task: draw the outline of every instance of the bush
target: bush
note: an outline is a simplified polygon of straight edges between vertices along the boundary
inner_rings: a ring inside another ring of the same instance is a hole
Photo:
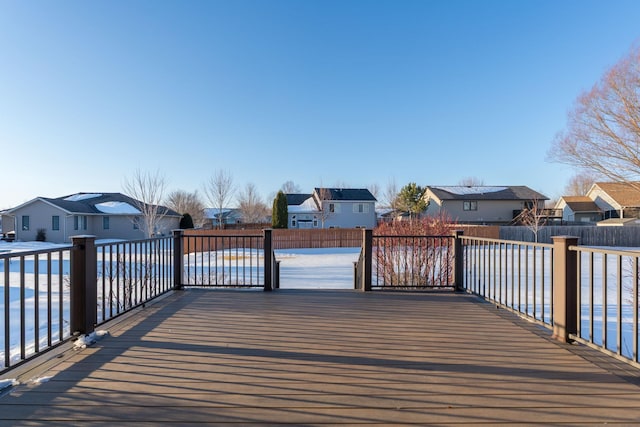
[[[453,273],[453,264],[454,255],[453,246],[450,238],[457,224],[445,218],[424,218],[381,224],[374,231],[374,236],[381,236],[376,241],[373,258],[373,268],[380,281],[386,286],[411,287],[417,286],[438,287],[451,287],[450,279]]]
[[[43,242],[47,241],[46,240],[46,229],[42,228],[41,228],[37,230],[36,239],[36,241]]]
[[[189,213],[185,213],[182,217],[179,224],[179,228],[182,229],[193,229],[194,227],[193,219]]]

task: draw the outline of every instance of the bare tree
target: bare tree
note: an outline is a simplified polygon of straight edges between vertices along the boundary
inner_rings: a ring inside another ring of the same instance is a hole
[[[167,215],[167,210],[160,205],[164,198],[164,193],[166,185],[164,176],[158,171],[153,173],[149,172],[144,172],[138,169],[134,173],[132,177],[126,178],[123,184],[123,190],[125,194],[132,198],[136,208],[141,212],[142,218],[142,223],[137,224],[148,238],[156,234],[165,232],[162,229],[162,219]]]
[[[233,177],[229,171],[221,170],[217,170],[204,185],[204,191],[208,200],[217,211],[219,229],[222,229],[224,225],[223,216],[223,212],[231,200],[235,191],[233,181]]]
[[[529,206],[525,207],[513,221],[514,223],[522,225],[529,229],[534,234],[534,242],[538,243],[538,237],[540,229],[546,224],[548,218],[545,209],[540,206],[539,200],[535,199],[531,201]]]
[[[367,188],[373,196],[374,196],[377,200],[380,195],[380,186],[376,183],[372,183],[374,184],[370,184]]]
[[[287,181],[282,185],[281,189],[283,193],[288,194],[301,193],[302,191],[300,187],[292,181],[290,180],[288,181]]]
[[[598,176],[596,173],[589,171],[583,171],[577,173],[571,177],[564,189],[564,195],[573,196],[585,196],[593,184],[599,180]]]
[[[634,183],[640,179],[640,44],[630,50],[628,54],[609,70],[591,90],[584,93],[578,98],[573,109],[568,116],[567,128],[556,136],[548,155],[551,160],[571,165],[583,170],[593,171],[614,181]]]
[[[395,179],[390,179],[387,184],[387,186],[383,194],[382,206],[392,209],[397,209],[397,204],[396,204],[398,197],[398,193],[399,191]]]
[[[171,209],[183,215],[187,213],[191,216],[196,227],[201,227],[204,223],[204,210],[205,206],[196,190],[192,193],[182,190],[177,190],[172,192],[168,195],[165,204]]]
[[[480,178],[476,177],[465,177],[459,181],[458,185],[463,186],[471,186],[469,187],[478,186],[483,186],[484,184],[484,180]]]
[[[237,199],[238,201],[238,206],[244,222],[249,223],[262,223],[269,214],[269,209],[267,205],[258,193],[254,184],[248,183],[240,193]]]
[[[321,220],[322,228],[325,228],[325,224],[328,219],[336,213],[339,208],[339,204],[331,203],[331,191],[327,188],[321,187],[315,189],[314,193],[317,203],[319,207],[319,219]]]

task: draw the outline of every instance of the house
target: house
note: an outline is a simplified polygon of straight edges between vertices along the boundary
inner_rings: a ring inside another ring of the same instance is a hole
[[[287,193],[287,197],[289,228],[375,228],[377,221],[375,207],[376,200],[369,190],[365,189],[344,188],[315,188],[313,194]]]
[[[525,209],[530,209],[535,205],[540,209],[544,209],[544,202],[549,198],[525,186],[427,186],[424,195],[427,206],[424,215],[436,217],[445,216],[460,223],[477,224],[509,224]]]
[[[15,240],[34,241],[40,230],[46,237],[46,241],[57,243],[66,243],[71,241],[70,237],[76,235],[94,235],[98,239],[119,239],[130,240],[146,238],[143,216],[139,208],[141,202],[119,193],[78,193],[58,198],[38,197],[16,207],[2,212],[3,233],[15,232]],[[155,231],[156,235],[169,235],[173,229],[179,228],[180,214],[160,205],[159,212],[162,217]]]
[[[321,214],[318,204],[312,194],[302,193],[290,193],[286,195],[288,214],[288,228],[293,229],[300,229],[319,228],[320,224]]]
[[[595,182],[585,196],[593,201],[603,213],[603,219],[616,218],[640,218],[640,182],[625,183],[621,182]]]
[[[225,208],[221,209],[217,208],[206,208],[204,211],[204,221],[203,228],[208,229],[213,229],[220,228],[220,225],[225,225],[238,224],[242,222],[242,215],[239,209],[229,208]]]
[[[603,219],[603,212],[593,200],[586,196],[562,196],[553,207],[562,212],[562,221],[564,222],[595,223]]]

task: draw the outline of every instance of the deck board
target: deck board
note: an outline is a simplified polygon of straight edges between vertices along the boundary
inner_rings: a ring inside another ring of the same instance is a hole
[[[365,425],[414,424],[428,425],[511,424],[543,424],[640,423],[640,379],[636,369],[621,369],[619,363],[583,347],[556,343],[548,338],[549,332],[469,295],[412,292],[284,291],[271,292],[190,290],[178,292],[107,326],[110,335],[84,350],[68,350],[46,364],[22,372],[21,383],[0,399],[0,425],[107,425],[120,422],[141,425],[167,425],[228,424]],[[48,382],[33,384],[27,380],[42,376],[52,376]]]

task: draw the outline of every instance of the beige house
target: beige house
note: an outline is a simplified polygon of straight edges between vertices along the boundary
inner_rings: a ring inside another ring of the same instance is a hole
[[[47,242],[60,243],[68,243],[73,235],[95,235],[97,239],[114,239],[133,240],[147,237],[141,226],[143,222],[141,213],[136,207],[141,203],[121,193],[78,193],[72,195],[56,198],[38,197],[19,206],[2,212],[3,236],[15,232],[15,239],[23,241],[35,241],[39,230],[45,233]],[[178,229],[181,215],[165,207],[159,206],[159,212],[163,216],[155,233],[159,235],[169,235],[173,229]]]
[[[445,216],[460,223],[479,224],[509,224],[520,214],[523,209],[528,209],[535,205],[542,210],[547,197],[525,186],[427,186],[424,197],[427,204],[427,208],[424,214],[428,216]]]
[[[602,211],[604,215],[604,219],[617,218],[640,218],[640,182],[627,183],[615,182],[595,182],[585,195],[596,204]]]

